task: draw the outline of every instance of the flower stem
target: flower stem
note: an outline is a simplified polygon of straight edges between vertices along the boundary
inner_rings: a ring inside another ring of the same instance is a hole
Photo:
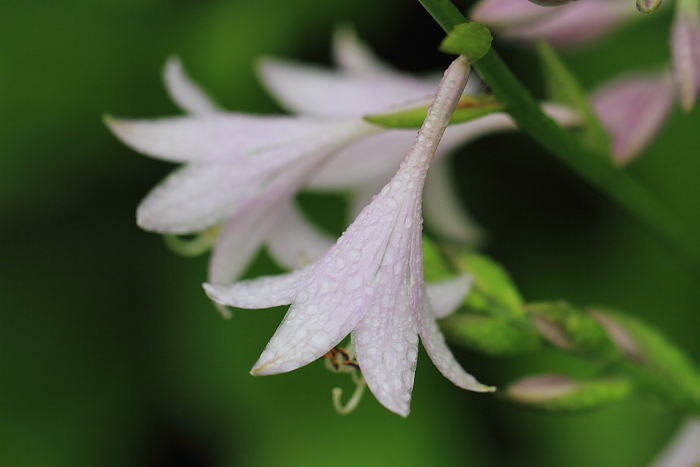
[[[609,161],[602,158],[587,148],[578,140],[543,113],[538,102],[513,74],[492,47],[487,54],[473,65],[520,128],[525,131],[560,160],[592,185],[612,199],[649,227],[663,240],[672,245],[680,253],[682,258],[690,258],[696,268],[700,268],[700,241],[688,232],[682,222],[632,177]],[[418,0],[448,34],[456,25],[468,21],[449,0]]]

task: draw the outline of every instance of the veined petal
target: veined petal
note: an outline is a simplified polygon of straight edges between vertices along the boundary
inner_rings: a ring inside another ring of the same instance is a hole
[[[137,224],[144,229],[164,233],[183,234],[200,231],[229,217],[236,211],[243,200],[258,195],[272,174],[267,173],[266,168],[258,166],[244,166],[232,167],[228,165],[196,165],[192,164],[176,170],[150,192],[137,209]]]
[[[383,112],[392,107],[423,99],[429,98],[434,92],[434,85],[418,79],[394,75],[387,76],[377,75],[362,75],[354,73],[342,72],[291,62],[269,59],[259,61],[258,71],[269,92],[278,100],[281,105],[289,110],[303,114],[335,118],[349,118]]]
[[[272,276],[266,276],[229,285],[205,283],[203,286],[209,298],[221,304],[235,307],[252,309],[267,308],[290,304],[299,291],[300,287],[308,273],[308,269],[300,269],[289,273]]]
[[[426,290],[427,298],[434,315],[438,318],[443,318],[454,312],[459,307],[463,300],[469,292],[473,283],[473,277],[467,274],[463,274],[454,278],[440,282],[426,284]]]
[[[178,117],[150,120],[122,120],[107,118],[106,122],[110,129],[126,144],[138,151],[150,156],[176,162],[236,163],[263,154],[271,154],[275,157],[294,157],[301,153],[357,130],[361,122],[335,121],[288,116],[257,116],[233,113],[220,113],[215,115]],[[367,128],[371,125],[364,123]]]
[[[520,24],[528,23],[538,19],[545,18],[554,13],[554,9],[544,8],[528,1],[514,0],[481,0],[475,4],[470,13],[470,19],[495,28],[504,27],[509,27]]]
[[[390,410],[404,417],[409,414],[411,398],[418,352],[418,335],[407,300],[406,285],[399,288],[400,292],[397,295],[396,284],[391,284],[393,289],[387,287],[378,294],[378,298],[355,328],[353,341],[357,360],[368,386],[380,403]],[[403,277],[398,276],[398,280],[403,281]]]
[[[316,189],[335,189],[347,187],[354,187],[365,184],[370,180],[378,180],[380,189],[394,175],[400,163],[405,157],[412,144],[415,137],[415,131],[409,130],[387,130],[356,141],[340,150],[309,182],[308,187]]]
[[[283,265],[291,269],[301,267],[308,263],[317,261],[327,251],[335,244],[332,239],[309,222],[296,206],[291,201],[283,202],[278,219],[270,230],[267,239],[268,247],[273,257]]]
[[[202,88],[189,77],[184,68],[179,57],[175,56],[170,56],[166,62],[163,72],[163,77],[166,88],[172,100],[183,110],[188,113],[195,115],[206,115],[215,114],[222,111],[219,107]]]
[[[638,155],[653,140],[665,121],[671,109],[674,96],[671,80],[666,74],[651,74],[649,75],[634,75],[623,77],[605,85],[592,93],[591,102],[596,114],[611,136],[611,150],[616,162],[621,165],[628,163]]]
[[[420,336],[423,345],[431,359],[440,372],[457,386],[470,390],[478,392],[494,392],[495,388],[481,384],[470,374],[465,371],[457,361],[448,347],[441,332],[440,331],[435,320],[435,316],[431,310],[427,300],[424,300],[424,306],[420,308],[420,312],[416,318]]]

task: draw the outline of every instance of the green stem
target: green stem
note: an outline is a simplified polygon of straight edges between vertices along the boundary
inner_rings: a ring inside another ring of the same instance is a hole
[[[520,128],[528,133],[543,146],[591,184],[614,200],[648,226],[664,240],[682,251],[684,258],[691,258],[696,267],[700,267],[700,246],[696,238],[688,233],[683,223],[633,178],[607,160],[600,157],[584,146],[573,136],[542,112],[540,105],[537,101],[512,73],[492,47],[484,57],[473,65]],[[468,21],[449,0],[418,0],[448,34],[456,25]]]

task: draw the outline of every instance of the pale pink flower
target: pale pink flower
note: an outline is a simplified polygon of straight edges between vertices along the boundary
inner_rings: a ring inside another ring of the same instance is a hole
[[[392,179],[359,215],[337,242],[321,259],[299,270],[277,276],[264,277],[227,286],[205,284],[205,289],[212,299],[226,305],[247,308],[262,308],[291,304],[286,316],[252,370],[252,374],[265,375],[292,371],[321,357],[352,332],[356,358],[369,388],[384,406],[402,416],[408,415],[420,337],[430,357],[443,374],[460,387],[481,392],[494,390],[477,382],[474,377],[465,372],[454,358],[436,324],[436,313],[445,314],[458,304],[466,291],[468,277],[462,276],[440,285],[441,291],[426,292],[423,275],[421,195],[428,169],[449,119],[467,81],[469,66],[464,57],[459,57],[447,70],[412,149]]]

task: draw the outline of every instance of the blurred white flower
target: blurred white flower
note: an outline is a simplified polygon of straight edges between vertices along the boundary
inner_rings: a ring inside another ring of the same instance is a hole
[[[361,118],[413,102],[423,102],[431,96],[438,81],[435,77],[419,78],[394,70],[382,63],[350,32],[342,30],[336,34],[334,50],[339,67],[335,70],[268,59],[260,60],[259,69],[263,81],[281,104],[300,115],[290,116],[264,116],[223,111],[188,77],[176,57],[166,63],[164,78],[171,97],[189,115],[151,120],[106,119],[108,127],[125,143],[146,155],[185,164],[154,188],[137,209],[137,222],[144,229],[166,234],[207,233],[206,239],[213,239],[211,226],[222,225],[214,246],[209,268],[208,281],[229,284],[239,276],[262,244],[267,244],[274,258],[290,269],[317,259],[332,245],[332,240],[309,223],[294,205],[293,197],[302,188],[317,190],[352,190],[352,215],[357,214],[391,177],[411,145],[415,130],[388,130],[368,123]],[[429,221],[438,234],[455,241],[472,244],[479,234],[450,190],[449,170],[445,166],[429,177],[426,191]],[[450,126],[437,153],[438,157],[466,141],[497,131],[516,129],[510,117],[503,113],[495,113],[464,123]],[[567,123],[577,119],[571,112],[560,107],[545,107],[554,118]]]
[[[252,370],[252,374],[265,375],[291,371],[320,358],[352,332],[356,358],[368,387],[384,406],[402,416],[408,415],[418,350],[419,335],[430,357],[442,373],[460,387],[481,392],[494,390],[479,383],[461,368],[447,346],[435,322],[436,315],[445,315],[458,305],[469,287],[469,277],[463,276],[440,284],[430,292],[424,285],[423,266],[421,200],[427,171],[451,115],[467,81],[470,65],[460,56],[446,71],[424,123],[411,150],[392,179],[360,214],[331,249],[318,261],[291,273],[260,278],[229,285],[204,285],[211,299],[223,304],[245,308],[262,308],[291,304],[286,316]]]
[[[688,418],[683,424],[669,444],[656,460],[652,463],[650,467],[696,467],[700,462],[700,420],[697,418]]]

